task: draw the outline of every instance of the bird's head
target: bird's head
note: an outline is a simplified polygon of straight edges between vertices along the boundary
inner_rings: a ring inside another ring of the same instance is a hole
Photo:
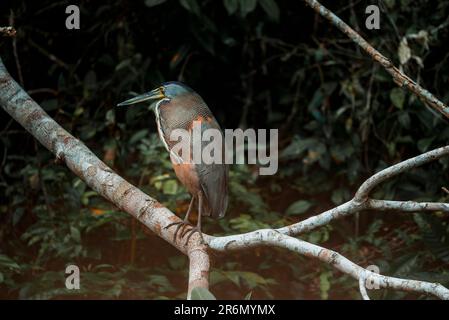
[[[126,106],[148,101],[150,104],[150,108],[153,108],[159,101],[164,100],[170,100],[180,95],[194,92],[191,88],[184,84],[180,82],[176,82],[167,82],[149,92],[142,94],[130,99],[120,103],[116,106]]]

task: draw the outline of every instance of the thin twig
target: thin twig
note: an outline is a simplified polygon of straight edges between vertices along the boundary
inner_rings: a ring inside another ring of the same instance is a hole
[[[386,276],[372,272],[356,264],[337,252],[296,238],[291,237],[271,229],[263,229],[250,234],[250,236],[241,241],[235,241],[232,245],[235,250],[238,246],[241,249],[246,249],[250,247],[265,245],[281,247],[308,257],[315,258],[358,280],[362,277],[366,279],[368,278],[380,288],[388,288],[413,292],[431,294],[442,299],[449,299],[449,290],[440,284],[423,281],[404,279]],[[223,246],[222,239],[225,237],[218,237],[209,240],[208,246],[212,249],[222,251],[227,251],[230,247]]]
[[[354,197],[356,201],[362,201],[366,199],[369,195],[372,190],[381,183],[390,178],[404,172],[440,158],[449,155],[449,145],[444,147],[438,148],[412,158],[401,162],[395,165],[389,167],[379,172],[371,177],[362,184]]]
[[[365,300],[370,300],[369,296],[366,289],[366,277],[363,275],[361,275],[359,279],[359,290],[364,301]]]
[[[39,52],[50,60],[66,70],[70,70],[70,68],[68,64],[41,46],[32,40],[30,38],[29,41],[30,45],[36,48]]]
[[[17,37],[13,37],[12,41],[13,53],[16,65],[17,71],[19,78],[19,82],[24,89],[24,80],[22,72],[22,70],[20,62],[18,55],[17,48]],[[14,27],[14,23],[15,21],[14,17],[14,13],[11,9],[9,20],[9,24],[13,27]]]

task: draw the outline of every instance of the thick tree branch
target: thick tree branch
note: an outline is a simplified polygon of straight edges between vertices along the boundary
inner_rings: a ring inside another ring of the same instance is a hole
[[[361,275],[359,278],[359,290],[361,295],[364,301],[365,300],[370,300],[369,296],[366,289],[366,279],[365,275]]]
[[[388,211],[392,211],[394,210],[404,212],[424,212],[422,211],[434,212],[439,211],[449,213],[449,204],[445,203],[425,202],[403,201],[395,201],[383,200],[369,199],[366,203],[367,207],[371,210]]]
[[[440,284],[414,280],[403,279],[381,275],[368,270],[357,265],[340,254],[336,252],[302,240],[288,236],[272,229],[264,229],[243,235],[239,235],[240,239],[233,241],[232,246],[226,246],[227,243],[224,237],[209,238],[209,246],[213,249],[220,251],[243,249],[256,246],[267,245],[279,247],[287,249],[308,257],[316,258],[332,266],[342,272],[358,280],[363,279],[367,279],[381,288],[387,288],[431,294],[443,299],[449,299],[449,290]]]
[[[442,114],[447,118],[449,118],[449,107],[439,100],[430,92],[423,88],[393,65],[391,61],[373,47],[353,29],[332,12],[315,0],[304,0],[306,3],[322,16],[328,20],[345,34],[365,51],[377,62],[381,64],[392,77],[396,84],[400,87],[404,87],[420,98],[424,102],[432,108]]]
[[[202,247],[196,247],[188,251],[189,261],[189,272],[188,295],[187,299],[190,299],[190,295],[194,287],[208,288],[209,279],[210,263],[209,256],[207,252],[207,246]]]

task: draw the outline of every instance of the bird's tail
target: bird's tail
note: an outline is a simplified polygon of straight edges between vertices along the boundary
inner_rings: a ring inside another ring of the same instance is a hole
[[[204,183],[200,186],[203,192],[203,198],[202,215],[206,215],[215,218],[220,218],[225,215],[228,204],[228,167],[225,165],[212,165],[207,167],[208,173],[203,175],[204,179],[207,183]]]
[[[203,200],[202,213],[205,216],[210,216],[217,219],[218,218],[222,218],[225,214],[227,209],[228,203],[228,197],[227,193],[225,194],[210,194],[208,195],[209,197]]]

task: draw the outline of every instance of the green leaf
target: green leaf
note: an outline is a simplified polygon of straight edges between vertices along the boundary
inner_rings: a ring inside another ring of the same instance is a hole
[[[56,99],[49,99],[42,102],[41,103],[42,108],[46,111],[52,111],[57,109],[58,107],[58,100]]]
[[[279,21],[280,11],[278,6],[274,0],[259,0],[259,2],[262,7],[267,14],[270,18],[271,19],[275,21]]]
[[[238,0],[224,0],[224,5],[229,15],[230,15],[234,14],[237,10],[238,6]]]
[[[111,109],[107,111],[105,117],[106,121],[106,125],[111,125],[115,123],[115,110]]]
[[[395,88],[390,91],[390,99],[394,106],[398,108],[399,109],[403,109],[404,104],[405,100],[405,94],[403,90],[399,88]]]
[[[391,9],[395,6],[395,0],[384,0],[385,3],[388,8]]]
[[[348,189],[344,188],[338,188],[333,191],[331,197],[332,202],[336,205],[338,205],[344,202],[345,201],[349,200],[350,196],[350,193]]]
[[[448,232],[442,222],[442,220],[434,216],[430,216],[423,214],[414,214],[414,219],[419,227],[421,235],[423,240],[426,245],[430,250],[435,257],[446,263],[449,263],[449,239]]]
[[[115,71],[118,71],[125,68],[130,66],[131,64],[131,59],[124,59],[124,60],[117,64],[115,68]]]
[[[248,293],[244,298],[244,300],[251,300],[252,295],[252,291],[248,292]]]
[[[81,129],[81,140],[86,140],[90,139],[94,137],[97,131],[98,127],[97,127],[93,125],[91,126],[83,126]]]
[[[270,227],[269,224],[263,222],[256,219],[253,219],[250,215],[246,214],[242,214],[238,216],[238,217],[230,219],[229,222],[232,229],[242,232],[246,232],[257,229],[268,228]]]
[[[118,298],[122,292],[122,284],[120,283],[116,283],[112,288],[107,291],[111,296]]]
[[[419,269],[420,265],[419,261],[420,259],[420,255],[415,252],[409,254],[405,254],[405,255],[396,259],[392,268],[393,275],[400,277],[405,277],[409,276],[412,272],[418,269]]]
[[[424,152],[428,151],[432,143],[435,138],[436,137],[431,137],[429,138],[424,138],[419,140],[417,144],[417,146],[420,152]]]
[[[20,268],[20,266],[13,260],[7,256],[2,254],[0,254],[0,267],[3,268],[19,270]]]
[[[317,88],[310,102],[307,107],[308,110],[315,119],[320,123],[325,123],[326,120],[320,110],[320,107],[325,97],[323,94],[323,92],[322,88]]]
[[[215,296],[211,293],[208,289],[199,287],[196,287],[192,289],[191,296],[191,300],[216,300]]]
[[[96,74],[94,71],[90,70],[91,71],[88,71],[84,79],[84,85],[85,89],[90,90],[94,90],[97,86],[97,79]]]
[[[89,204],[89,198],[92,197],[98,196],[98,193],[95,191],[94,191],[91,190],[84,193],[83,194],[81,198],[81,203],[86,206]]]
[[[78,105],[73,113],[73,116],[76,117],[78,117],[84,113],[85,109],[83,107],[79,106]]]
[[[12,220],[12,221],[13,226],[16,226],[19,222],[23,216],[25,212],[24,208],[16,208],[13,213]]]
[[[132,135],[128,142],[131,146],[132,145],[141,140],[148,135],[148,131],[147,129],[143,129],[138,131]]]
[[[398,55],[400,62],[401,65],[403,65],[407,63],[412,57],[411,49],[410,48],[406,37],[403,37],[398,48]]]
[[[167,1],[165,0],[145,0],[145,5],[148,7],[153,7],[161,4]]]
[[[180,270],[184,268],[186,264],[186,260],[185,256],[181,255],[175,255],[177,256],[170,257],[168,260],[168,262],[171,268],[175,270]]]
[[[321,297],[323,300],[327,300],[328,298],[328,293],[331,286],[330,283],[329,279],[331,275],[331,273],[329,272],[324,272],[320,274],[320,293]]]
[[[164,275],[151,275],[150,278],[150,284],[152,285],[166,289],[171,289],[173,288],[168,278]]]
[[[410,127],[411,121],[410,117],[408,113],[404,111],[405,112],[400,112],[402,113],[398,116],[398,120],[400,124],[401,124],[404,129],[409,129]]]
[[[256,0],[240,0],[240,12],[242,17],[246,17],[246,15],[254,10],[256,6],[257,2]]]
[[[172,179],[165,181],[163,184],[163,192],[164,194],[173,195],[177,194],[178,186],[177,181],[173,179]]]
[[[224,272],[225,277],[235,284],[235,285],[239,287],[241,286],[240,275],[238,271],[226,271],[228,272]]]
[[[195,0],[180,0],[180,4],[187,10],[192,13],[198,16],[200,15],[200,6],[199,6],[197,1]]]
[[[286,215],[297,215],[305,213],[313,204],[309,201],[305,200],[300,200],[295,202],[288,207],[286,211]]]
[[[75,241],[80,242],[81,240],[81,236],[80,231],[76,228],[72,226],[70,226],[70,230],[71,236]]]
[[[351,143],[345,142],[347,143],[342,144],[338,144],[331,146],[331,154],[334,159],[335,160],[339,162],[345,161],[346,159],[350,159],[352,155],[353,155],[355,151],[354,148]]]

